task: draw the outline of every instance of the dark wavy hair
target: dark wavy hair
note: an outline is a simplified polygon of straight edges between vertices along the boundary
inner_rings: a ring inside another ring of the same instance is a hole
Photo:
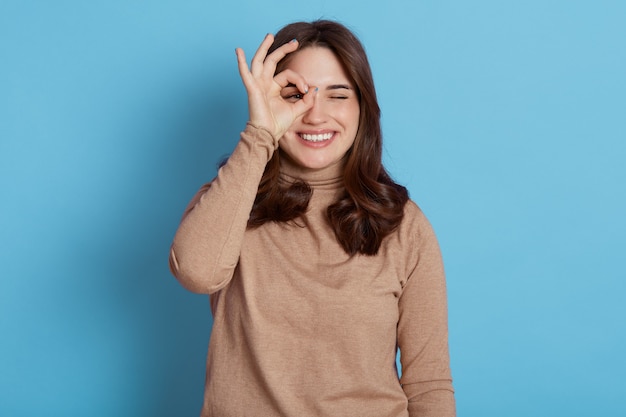
[[[312,46],[328,48],[337,56],[356,88],[360,106],[360,117],[358,131],[352,147],[348,150],[344,172],[344,194],[327,208],[327,219],[335,234],[338,242],[349,255],[361,254],[376,255],[383,239],[397,228],[402,220],[408,196],[406,188],[394,182],[382,165],[382,135],[380,121],[380,113],[370,66],[363,45],[352,32],[340,23],[326,20],[299,22],[287,25],[278,32],[269,53],[293,39],[298,39],[300,50]],[[279,184],[280,152],[276,152],[268,163],[262,177],[248,223],[249,228],[257,227],[269,221],[286,222],[302,217],[306,211],[312,191],[308,185],[302,181],[286,186]],[[282,71],[289,61],[290,54],[278,64],[276,73]]]

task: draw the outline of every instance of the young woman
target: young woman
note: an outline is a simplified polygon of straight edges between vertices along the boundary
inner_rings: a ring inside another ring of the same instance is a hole
[[[249,121],[234,152],[213,181],[202,188],[189,205],[174,239],[170,256],[170,268],[182,284],[191,291],[209,294],[214,321],[209,348],[203,417],[280,416],[378,417],[455,416],[455,407],[448,356],[446,291],[444,273],[438,244],[426,217],[408,197],[405,188],[393,182],[383,167],[380,116],[370,68],[361,43],[346,27],[331,21],[291,24],[264,39],[248,67],[243,51],[236,49],[239,71],[248,94]],[[397,348],[401,351],[402,376],[399,380],[395,362]]]

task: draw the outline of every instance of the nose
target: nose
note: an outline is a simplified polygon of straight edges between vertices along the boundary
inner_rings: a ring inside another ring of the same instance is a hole
[[[302,121],[307,124],[315,125],[320,124],[326,121],[327,115],[323,101],[319,96],[316,96],[314,100],[313,106],[303,115]]]

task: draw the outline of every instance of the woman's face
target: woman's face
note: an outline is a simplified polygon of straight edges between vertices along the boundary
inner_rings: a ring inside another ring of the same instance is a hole
[[[296,52],[290,58],[286,68],[296,72],[303,76],[310,88],[318,88],[313,107],[294,121],[290,128],[279,141],[280,148],[295,162],[302,167],[312,169],[323,169],[340,161],[353,144],[358,130],[360,110],[358,95],[352,82],[344,70],[339,60],[330,49],[322,47],[307,47]],[[281,95],[286,99],[292,101],[300,99],[300,94],[295,86],[282,89]]]

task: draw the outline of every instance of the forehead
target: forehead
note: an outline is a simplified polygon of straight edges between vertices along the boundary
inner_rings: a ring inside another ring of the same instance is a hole
[[[334,52],[327,48],[316,46],[310,46],[291,54],[286,64],[285,68],[296,72],[305,78],[306,82],[312,85],[320,86],[332,84],[346,84],[353,85],[352,81],[346,72],[342,64]]]

